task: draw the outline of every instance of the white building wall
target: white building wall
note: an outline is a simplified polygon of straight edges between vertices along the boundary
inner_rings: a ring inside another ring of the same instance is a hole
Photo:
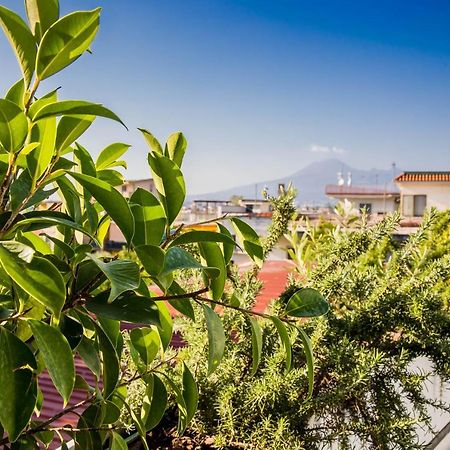
[[[426,208],[434,207],[440,210],[445,210],[450,208],[450,183],[436,182],[397,182],[401,192],[401,196],[408,195],[427,195]]]
[[[393,196],[387,196],[386,199],[378,197],[356,197],[346,196],[347,200],[353,204],[356,209],[359,209],[360,204],[371,204],[371,213],[374,214],[392,213],[398,210],[398,204]]]

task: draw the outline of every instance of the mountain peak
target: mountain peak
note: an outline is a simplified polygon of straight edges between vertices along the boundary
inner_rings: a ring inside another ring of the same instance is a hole
[[[311,163],[289,176],[273,180],[263,181],[258,182],[258,186],[267,186],[270,195],[275,195],[278,191],[278,184],[282,183],[287,186],[291,181],[298,192],[297,200],[299,204],[319,205],[320,204],[324,205],[330,202],[330,199],[325,196],[325,186],[328,184],[335,184],[337,181],[337,175],[340,171],[345,179],[348,172],[352,172],[352,184],[381,185],[392,182],[393,175],[391,169],[384,170],[376,169],[356,169],[350,166],[346,163],[336,158],[330,158]],[[214,200],[228,200],[234,195],[240,195],[244,197],[251,198],[255,197],[255,183],[246,185],[240,186],[218,192],[189,196],[186,202],[191,202],[196,199]],[[258,198],[261,198],[261,192],[258,192]]]

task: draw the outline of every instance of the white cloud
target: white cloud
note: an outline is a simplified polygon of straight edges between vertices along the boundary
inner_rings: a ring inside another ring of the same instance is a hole
[[[314,153],[333,154],[343,154],[347,152],[342,148],[334,146],[324,146],[316,144],[312,144],[310,147],[310,151]]]

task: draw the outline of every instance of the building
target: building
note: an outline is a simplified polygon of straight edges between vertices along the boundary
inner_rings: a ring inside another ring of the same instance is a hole
[[[434,207],[439,210],[443,210],[450,209],[450,172],[408,171],[401,174],[394,179],[400,190],[400,196],[401,212],[404,217],[418,217],[422,216],[426,208]]]
[[[326,195],[337,200],[342,201],[346,199],[351,202],[354,206],[360,210],[364,210],[368,213],[374,215],[382,215],[397,211],[399,206],[400,198],[400,191],[394,186],[369,186],[347,185],[326,185]]]
[[[147,191],[152,192],[155,196],[157,193],[155,186],[154,180],[150,178],[147,179],[128,180],[120,186],[120,190],[124,196],[128,198],[134,193],[137,188],[141,188]]]
[[[265,214],[269,215],[272,211],[272,206],[269,200],[265,199],[243,199],[238,197],[234,200],[196,200],[195,199],[189,211],[194,214],[209,214],[218,217],[224,214],[237,215],[252,215]]]

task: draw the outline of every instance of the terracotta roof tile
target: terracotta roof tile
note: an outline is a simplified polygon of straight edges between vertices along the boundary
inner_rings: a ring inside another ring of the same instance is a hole
[[[394,181],[401,182],[450,182],[450,172],[426,172],[420,171],[422,172],[405,172],[396,177]]]

